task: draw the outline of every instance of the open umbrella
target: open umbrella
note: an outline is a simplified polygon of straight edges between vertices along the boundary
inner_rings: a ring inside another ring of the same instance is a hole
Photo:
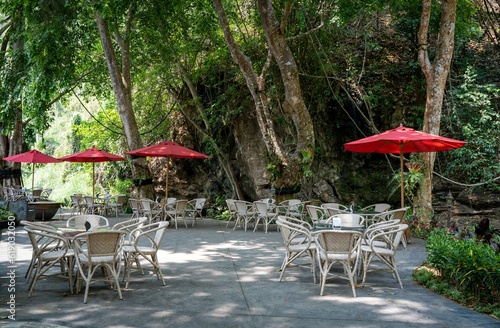
[[[56,163],[60,162],[60,160],[45,154],[37,150],[30,150],[30,151],[23,153],[3,158],[3,160],[14,162],[25,163],[32,163],[32,186],[31,191],[34,187],[34,169],[36,163]]]
[[[109,153],[94,147],[77,153],[64,156],[60,158],[60,160],[70,162],[92,162],[92,195],[94,198],[95,191],[95,187],[94,183],[95,177],[95,163],[97,162],[118,161],[122,161],[126,159],[121,156]]]
[[[157,157],[166,157],[167,161],[166,167],[167,171],[166,176],[166,193],[165,197],[168,198],[168,186],[169,164],[169,158],[206,159],[210,157],[203,154],[182,146],[170,140],[167,140],[151,146],[150,146],[126,152],[125,153],[132,156]]]
[[[421,152],[433,152],[449,150],[460,148],[466,144],[466,142],[426,133],[402,126],[397,128],[375,135],[344,144],[345,149],[352,152],[372,153],[400,154],[401,176],[401,207],[404,207],[404,153]]]

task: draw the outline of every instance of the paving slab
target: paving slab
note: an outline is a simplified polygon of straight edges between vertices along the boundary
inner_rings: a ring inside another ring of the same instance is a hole
[[[15,321],[7,318],[10,298],[9,285],[8,241],[4,234],[0,243],[0,326],[5,327],[210,327],[378,327],[500,327],[500,321],[472,311],[415,284],[411,277],[413,270],[425,261],[425,242],[416,238],[407,248],[398,250],[397,259],[404,289],[400,289],[396,280],[387,269],[369,272],[366,285],[357,289],[357,298],[353,297],[348,281],[340,279],[330,280],[323,296],[319,296],[319,284],[314,284],[310,269],[292,268],[286,271],[283,281],[279,281],[279,269],[285,253],[280,233],[272,226],[267,234],[260,229],[255,232],[226,228],[225,222],[205,218],[194,227],[175,229],[169,226],[162,243],[159,257],[166,284],[162,285],[145,264],[145,276],[138,272],[132,274],[129,289],[123,289],[123,300],[119,299],[117,292],[103,284],[91,285],[87,303],[83,304],[83,294],[71,294],[66,280],[55,278],[38,281],[31,298],[27,297],[27,284],[24,277],[31,255],[31,246],[22,227],[16,227],[15,244]],[[122,216],[118,219],[110,218],[111,224],[126,218]]]

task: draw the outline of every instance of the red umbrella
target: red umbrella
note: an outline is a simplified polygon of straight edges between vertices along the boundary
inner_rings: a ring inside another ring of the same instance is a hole
[[[421,152],[432,152],[449,150],[461,148],[466,142],[426,133],[402,126],[397,128],[375,135],[344,144],[345,149],[352,152],[371,153],[377,153],[400,154],[401,176],[401,207],[404,207],[404,153]]]
[[[166,198],[168,198],[168,186],[169,164],[169,158],[179,158],[202,159],[206,159],[210,157],[203,154],[182,146],[170,140],[167,140],[151,146],[150,146],[126,152],[125,153],[133,156],[156,157],[167,157],[167,163],[166,167],[167,171],[166,180]]]
[[[92,196],[94,197],[95,188],[94,184],[95,174],[95,163],[97,162],[118,161],[122,161],[126,159],[121,156],[109,153],[94,147],[77,153],[64,156],[59,159],[63,161],[74,162],[92,162]]]
[[[32,163],[32,191],[34,187],[34,163],[56,163],[60,162],[60,160],[45,154],[37,150],[30,150],[30,151],[23,153],[3,158],[3,160],[14,162],[25,163]]]

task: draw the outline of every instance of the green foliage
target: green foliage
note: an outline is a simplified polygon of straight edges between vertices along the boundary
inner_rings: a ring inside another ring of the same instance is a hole
[[[0,206],[0,221],[3,221],[8,220],[9,217],[15,217],[15,214],[9,211],[4,207]]]
[[[478,300],[485,299],[495,302],[500,302],[500,253],[495,252],[494,248],[487,244],[479,242],[472,238],[459,239],[442,229],[434,229],[430,234],[428,239],[426,248],[428,257],[427,259],[430,266],[438,270],[439,274],[451,284],[462,290],[466,291],[472,295]]]
[[[303,174],[305,178],[310,178],[314,175],[311,169],[311,165],[313,161],[313,155],[310,151],[306,150],[300,150],[301,158],[301,166]]]
[[[450,115],[444,117],[445,121],[449,123],[456,132],[457,137],[467,141],[467,145],[445,155],[449,156],[449,172],[462,177],[465,183],[475,183],[488,181],[499,176],[500,170],[500,163],[497,158],[500,151],[500,88],[499,84],[483,83],[479,82],[479,71],[468,66],[462,77],[462,83],[451,92],[452,102],[452,107]],[[500,190],[500,182],[487,184],[487,188]]]
[[[413,200],[416,195],[420,183],[424,177],[423,173],[418,170],[412,169],[403,172],[404,180],[404,188],[405,198],[409,200],[411,204],[414,204]],[[401,174],[400,170],[397,171],[395,171],[390,181],[389,182],[389,186],[391,186],[391,192],[388,197],[400,191],[401,187]]]

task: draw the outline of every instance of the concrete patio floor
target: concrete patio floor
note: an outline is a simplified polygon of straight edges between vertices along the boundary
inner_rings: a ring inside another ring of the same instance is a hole
[[[38,281],[31,298],[27,297],[27,284],[24,277],[31,255],[31,246],[22,227],[16,228],[15,289],[15,321],[8,319],[9,288],[7,242],[4,234],[0,243],[0,326],[5,327],[196,327],[348,327],[500,327],[499,321],[463,307],[413,283],[411,276],[413,270],[425,260],[425,243],[415,238],[406,250],[400,248],[397,258],[404,289],[400,289],[396,281],[388,270],[369,272],[366,286],[357,288],[357,298],[353,298],[348,281],[334,279],[325,289],[325,296],[319,296],[319,284],[314,284],[311,272],[303,268],[293,268],[286,271],[284,280],[279,282],[279,271],[284,253],[282,237],[273,225],[267,234],[260,229],[255,232],[226,228],[226,222],[206,218],[194,227],[168,228],[162,243],[159,259],[166,282],[166,287],[148,270],[144,277],[138,272],[132,274],[129,289],[123,289],[123,300],[119,299],[117,292],[99,284],[91,286],[87,304],[83,304],[83,294],[70,294],[67,282],[59,277]],[[110,218],[111,224],[129,217],[123,215],[118,219]]]

